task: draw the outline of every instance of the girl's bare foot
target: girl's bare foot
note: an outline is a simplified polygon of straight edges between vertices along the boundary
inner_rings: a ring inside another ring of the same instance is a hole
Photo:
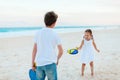
[[[91,73],[91,76],[94,76],[94,73]]]

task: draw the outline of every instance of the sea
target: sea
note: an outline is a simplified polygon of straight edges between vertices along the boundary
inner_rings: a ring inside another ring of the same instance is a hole
[[[38,31],[43,28],[45,28],[41,26],[33,27],[35,26],[31,27],[0,27],[0,38],[6,38],[13,37],[28,36],[34,36],[36,33]],[[120,26],[57,26],[54,28],[54,32],[55,31],[58,33],[64,33],[77,32],[84,31],[86,29],[98,30],[113,29],[120,28]]]

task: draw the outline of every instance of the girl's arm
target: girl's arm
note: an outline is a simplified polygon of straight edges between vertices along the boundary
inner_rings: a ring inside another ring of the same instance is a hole
[[[97,48],[96,44],[95,43],[93,39],[93,45],[96,51],[99,52],[100,52]]]
[[[80,50],[84,44],[84,40],[83,39],[79,47],[78,46],[78,50]]]

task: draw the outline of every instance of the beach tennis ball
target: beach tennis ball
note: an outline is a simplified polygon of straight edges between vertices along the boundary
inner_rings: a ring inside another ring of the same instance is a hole
[[[70,53],[70,49],[66,51],[68,52],[67,53],[71,54]]]

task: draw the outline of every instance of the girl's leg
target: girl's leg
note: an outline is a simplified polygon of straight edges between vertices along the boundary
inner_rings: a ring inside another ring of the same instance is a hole
[[[90,62],[91,74],[92,77],[94,74],[94,69],[93,62],[94,61]]]
[[[81,72],[82,70],[82,74],[80,75],[84,76],[85,65],[87,65],[83,63],[82,66],[81,70],[82,68]]]

